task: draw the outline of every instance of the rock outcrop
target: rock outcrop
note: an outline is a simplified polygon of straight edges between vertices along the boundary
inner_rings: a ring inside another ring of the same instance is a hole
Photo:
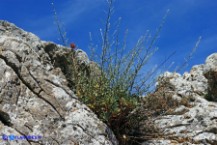
[[[163,114],[159,117],[154,120],[154,124],[160,129],[163,134],[159,138],[152,139],[143,143],[144,145],[148,144],[159,145],[171,145],[175,144],[186,145],[196,144],[207,145],[217,145],[217,81],[217,53],[214,53],[207,58],[205,64],[201,65],[194,66],[189,73],[185,73],[181,76],[180,74],[167,72],[160,77],[158,81],[158,88],[163,87],[167,87],[167,91],[171,93],[173,98],[179,100],[183,98],[192,98],[189,99],[191,107],[181,106],[173,110],[173,112]]]
[[[102,75],[101,70],[97,64],[89,60],[87,54],[80,49],[74,50],[49,42],[42,41],[35,35],[27,32],[6,21],[0,21],[0,138],[0,144],[10,144],[8,145],[27,144],[36,145],[40,144],[65,145],[75,145],[79,144],[88,145],[117,145],[118,142],[112,131],[102,122],[97,117],[87,106],[79,101],[75,93],[75,71],[71,66],[71,55],[75,58],[73,64],[80,71],[96,81],[99,75]],[[141,144],[148,145],[171,145],[175,144],[186,145],[196,144],[217,145],[217,53],[208,56],[205,64],[194,66],[189,73],[180,74],[167,72],[159,77],[155,96],[161,94],[157,92],[166,89],[165,95],[168,95],[178,102],[183,100],[183,98],[187,98],[189,105],[177,105],[178,107],[155,114],[154,110],[147,113],[147,109],[142,110],[148,114],[154,114],[150,120],[146,117],[149,122],[145,125],[141,125],[141,128],[133,131],[139,133],[139,135],[148,134],[139,132],[144,129],[153,131],[157,130],[160,133],[149,138]],[[145,106],[142,106],[139,110]]]
[[[61,61],[67,53],[71,50],[62,46],[49,42],[42,41],[33,34],[25,31],[6,21],[0,21],[0,137],[1,135],[0,144],[30,144],[34,145],[39,144],[65,145],[82,144],[86,145],[115,144],[119,144],[111,130],[102,122],[96,116],[88,107],[80,102],[74,93],[69,87],[64,71],[65,64]],[[89,61],[87,55],[81,50],[77,50],[76,55],[81,66],[90,62]]]

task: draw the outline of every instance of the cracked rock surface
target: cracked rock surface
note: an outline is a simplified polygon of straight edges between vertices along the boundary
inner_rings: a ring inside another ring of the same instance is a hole
[[[9,141],[0,139],[0,143],[11,144],[37,145],[41,144],[64,145],[82,144],[87,145],[97,145],[106,144],[104,145],[119,144],[111,130],[103,123],[96,116],[88,107],[80,102],[72,90],[68,86],[68,82],[61,69],[54,65],[54,57],[57,52],[66,53],[68,49],[50,42],[41,41],[38,37],[31,33],[25,32],[25,31],[6,21],[0,21],[0,135],[13,135],[17,136],[34,135],[40,135],[42,139],[27,138],[20,140]],[[79,56],[77,57],[82,59],[81,63],[89,63],[88,58]],[[48,49],[56,49],[52,53],[52,55]],[[81,50],[76,54],[82,54]]]
[[[189,73],[187,72],[181,76],[180,74],[167,72],[160,77],[158,83],[158,87],[164,85],[162,84],[167,84],[166,87],[171,89],[169,91],[173,94],[173,98],[180,100],[183,98],[191,97],[193,98],[190,103],[192,107],[180,106],[173,111],[173,113],[163,115],[155,120],[154,123],[161,131],[163,134],[163,136],[147,141],[142,144],[147,145],[185,145],[190,145],[194,144],[207,145],[217,145],[217,52],[207,57],[205,64],[199,65],[194,66]]]

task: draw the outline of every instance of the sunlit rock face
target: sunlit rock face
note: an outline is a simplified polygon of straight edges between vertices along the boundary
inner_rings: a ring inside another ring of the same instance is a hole
[[[88,107],[79,101],[73,91],[69,86],[69,82],[64,73],[64,55],[68,54],[71,50],[65,47],[49,42],[41,41],[38,37],[31,33],[25,31],[6,21],[0,21],[0,135],[4,137],[5,140],[1,139],[0,143],[15,144],[48,144],[75,145],[79,144],[90,145],[99,145],[104,144],[109,145],[118,143],[111,130],[103,123],[96,116]],[[81,50],[77,50],[75,54],[80,65],[88,66],[89,60],[85,52]],[[12,134],[15,138],[10,138]]]
[[[165,114],[159,117],[154,120],[154,124],[160,129],[163,134],[161,137],[152,139],[143,143],[144,145],[149,144],[156,145],[171,145],[175,144],[186,145],[196,144],[205,145],[217,145],[217,52],[207,57],[205,64],[199,65],[193,67],[190,72],[187,72],[181,75],[177,73],[173,73],[167,72],[160,76],[157,84],[159,88],[163,86],[167,88],[169,92],[173,93],[173,98],[180,100],[186,97],[192,97],[191,102],[190,100],[191,107],[181,106],[172,111],[174,112],[167,115]]]
[[[79,70],[84,71],[88,76],[96,81],[102,73],[98,65],[94,62],[89,60],[87,54],[83,51],[79,49],[72,50],[54,43],[42,41],[35,35],[25,31],[6,21],[0,21],[0,139],[0,144],[31,144],[35,145],[40,144],[46,144],[75,145],[79,144],[90,145],[116,145],[118,143],[112,131],[102,122],[97,117],[88,107],[79,101],[74,91],[74,70],[70,67],[72,58],[65,57],[74,50],[74,56],[76,59],[75,65],[77,65]],[[179,100],[190,97],[189,106],[180,105],[169,113],[164,113],[156,118],[151,118],[156,127],[158,128],[161,134],[141,143],[145,145],[172,145],[177,144],[184,145],[188,144],[213,145],[217,145],[217,53],[209,56],[204,64],[195,66],[190,71],[182,74],[167,72],[161,75],[158,80],[156,92],[165,89],[175,99]]]

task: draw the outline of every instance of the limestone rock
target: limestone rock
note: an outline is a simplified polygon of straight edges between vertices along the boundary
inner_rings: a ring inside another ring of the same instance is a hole
[[[201,65],[194,66],[189,73],[187,72],[182,75],[175,73],[165,72],[159,79],[157,85],[157,89],[162,88],[162,87],[173,94],[173,98],[179,100],[183,98],[191,96],[194,99],[190,102],[192,107],[180,106],[174,110],[172,114],[163,114],[159,117],[154,120],[154,124],[160,129],[163,134],[164,135],[158,138],[152,139],[143,143],[144,145],[149,144],[161,145],[164,144],[171,145],[175,144],[186,145],[198,144],[205,145],[217,145],[217,82],[217,53],[214,53],[207,58],[205,64]]]
[[[6,21],[0,21],[0,113],[0,135],[12,135],[16,136],[35,135],[41,136],[41,139],[27,138],[23,138],[23,140],[16,140],[6,143],[11,144],[52,144],[71,145],[75,144],[94,145],[106,144],[109,145],[118,143],[112,131],[102,122],[96,116],[88,107],[80,102],[72,90],[68,86],[68,82],[60,65],[64,66],[63,56],[71,50],[62,46],[54,44],[55,43],[41,41],[38,37],[31,33],[25,31]],[[81,64],[86,65],[89,61],[87,55],[82,57],[77,55],[80,59]],[[84,52],[79,49],[78,54],[84,54]],[[1,139],[0,142],[4,142]]]

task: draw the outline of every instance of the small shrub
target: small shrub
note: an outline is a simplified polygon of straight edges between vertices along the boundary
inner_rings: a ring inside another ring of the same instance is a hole
[[[114,132],[120,143],[121,144],[126,144],[135,143],[137,134],[137,130],[139,126],[140,121],[144,119],[140,117],[140,114],[131,113],[141,105],[141,100],[140,96],[145,93],[148,89],[148,79],[152,78],[153,74],[156,72],[156,68],[150,72],[145,76],[141,78],[140,73],[151,57],[157,50],[154,46],[158,35],[161,29],[164,22],[165,18],[163,19],[162,23],[159,28],[155,35],[150,40],[149,33],[139,39],[135,45],[130,51],[126,51],[126,40],[123,40],[122,46],[118,36],[119,30],[117,27],[116,32],[114,37],[113,35],[114,40],[110,40],[110,19],[112,12],[112,5],[113,1],[109,0],[108,3],[109,4],[107,17],[105,26],[105,30],[101,30],[102,34],[102,52],[100,56],[100,60],[98,61],[99,67],[97,68],[101,74],[96,78],[91,78],[89,74],[79,71],[76,65],[72,65],[73,69],[76,75],[74,83],[76,89],[76,93],[80,100],[83,102],[97,114],[99,118],[109,126]],[[71,57],[73,58],[72,62],[77,62],[75,57]],[[88,68],[90,73],[93,71]]]
[[[126,33],[123,41],[119,41],[119,24],[117,27],[111,38],[110,31],[110,20],[112,12],[112,8],[113,0],[108,0],[109,5],[106,22],[104,30],[101,30],[102,42],[101,48],[102,52],[99,56],[100,60],[95,60],[96,64],[93,70],[90,66],[86,66],[86,69],[79,69],[74,51],[74,50],[67,54],[67,66],[68,68],[65,74],[70,83],[70,87],[74,87],[76,93],[79,99],[83,102],[97,114],[100,119],[104,122],[112,129],[120,143],[121,144],[138,144],[143,141],[150,139],[151,137],[155,138],[160,135],[160,131],[153,123],[150,118],[159,116],[163,113],[180,105],[181,104],[188,105],[187,101],[183,99],[180,103],[172,98],[172,94],[163,89],[154,93],[148,95],[143,99],[139,97],[150,91],[150,86],[153,85],[153,77],[159,67],[156,68],[150,71],[141,77],[141,71],[153,55],[158,50],[154,46],[158,35],[161,30],[165,20],[166,16],[163,18],[162,22],[154,36],[150,38],[148,33],[140,38],[132,49],[126,50]],[[62,39],[64,44],[66,43],[64,33],[60,33]],[[160,68],[173,54],[160,64]],[[186,65],[187,61],[179,68],[181,69]],[[58,30],[61,31],[58,21],[57,22]],[[91,75],[91,73],[95,74],[96,71],[97,76]],[[91,49],[94,50],[93,45],[91,45]],[[190,60],[192,54],[189,57]],[[142,129],[141,126],[145,126]]]
[[[90,77],[95,70],[91,70],[87,65],[85,70],[80,70],[78,65],[74,50],[61,57],[65,59],[66,64],[59,64],[66,75],[67,79],[70,83],[69,86],[74,89],[79,99],[95,112],[101,120],[107,124],[114,132],[120,143],[121,144],[129,144],[137,142],[137,131],[140,121],[145,119],[140,117],[139,112],[135,113],[135,109],[139,107],[141,103],[141,97],[149,88],[148,79],[152,79],[154,74],[158,69],[154,69],[150,71],[142,78],[140,73],[151,57],[157,50],[154,46],[158,35],[166,18],[164,16],[162,23],[153,37],[151,39],[149,32],[143,36],[141,36],[133,48],[126,52],[126,40],[127,34],[125,34],[123,42],[119,41],[119,24],[116,28],[114,35],[112,35],[112,40],[110,40],[110,19],[112,12],[112,8],[113,0],[108,0],[109,7],[105,26],[105,30],[101,30],[102,38],[102,51],[99,61],[95,60],[98,64],[98,68],[99,76],[95,77]],[[57,22],[58,31],[62,31],[56,13],[54,8],[55,21]],[[63,32],[59,32],[64,44],[66,44],[65,36]]]

